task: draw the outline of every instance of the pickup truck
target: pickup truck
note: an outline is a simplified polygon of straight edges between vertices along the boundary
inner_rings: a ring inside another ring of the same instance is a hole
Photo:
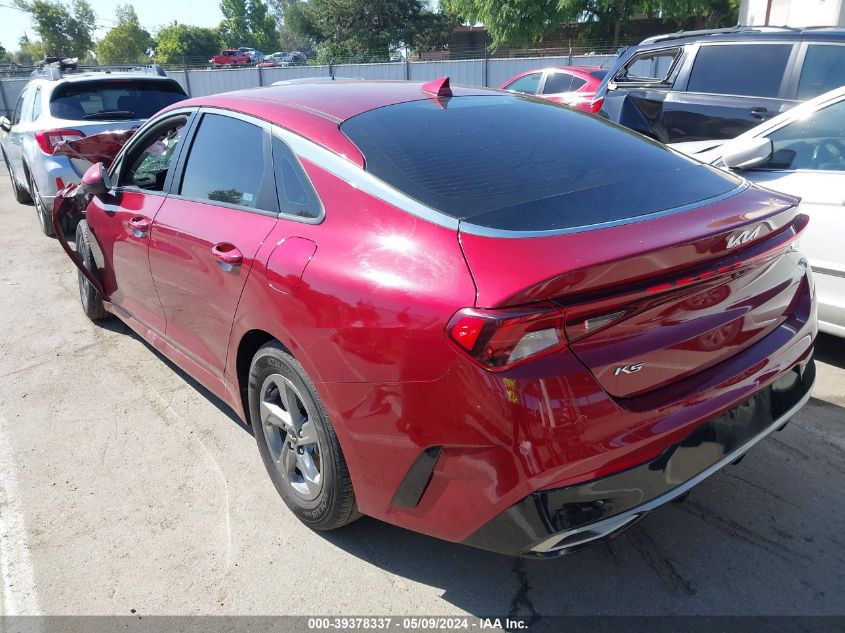
[[[213,57],[210,61],[211,64],[215,66],[228,66],[249,65],[252,60],[248,55],[242,53],[238,50],[234,49],[223,49],[220,54]]]

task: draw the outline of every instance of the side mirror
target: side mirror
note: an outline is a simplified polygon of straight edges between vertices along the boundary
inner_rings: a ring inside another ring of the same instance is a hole
[[[722,159],[726,166],[731,169],[742,170],[752,168],[768,161],[772,157],[773,148],[771,140],[767,138],[758,137],[737,140],[729,142],[723,146]]]
[[[12,124],[9,118],[3,115],[0,119],[0,129],[1,129],[7,132],[11,131]]]
[[[85,194],[96,196],[104,195],[108,193],[112,190],[113,186],[106,168],[104,164],[100,162],[93,165],[86,171],[82,178],[82,187]]]

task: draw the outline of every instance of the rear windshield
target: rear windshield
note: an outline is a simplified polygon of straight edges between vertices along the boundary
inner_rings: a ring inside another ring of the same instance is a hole
[[[452,217],[489,228],[524,231],[559,230],[624,220],[700,201],[733,190],[740,182],[734,176],[678,155],[663,146],[598,117],[547,102],[514,95],[455,97],[440,102],[428,99],[384,107],[348,119],[340,128],[363,152],[367,170],[405,194]]]
[[[146,119],[165,107],[187,98],[181,86],[173,80],[143,79],[109,79],[86,82],[77,82],[62,84],[55,89],[51,98],[50,110],[53,117],[72,120],[115,120]]]

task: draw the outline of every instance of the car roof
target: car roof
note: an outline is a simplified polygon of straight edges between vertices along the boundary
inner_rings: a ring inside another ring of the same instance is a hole
[[[342,122],[356,115],[379,108],[406,102],[428,99],[438,100],[435,95],[423,91],[424,82],[355,80],[338,80],[332,81],[316,80],[312,82],[257,88],[188,99],[169,106],[163,112],[194,107],[212,107],[246,114],[275,124],[309,139],[363,167],[364,159],[360,151],[338,128]],[[454,97],[503,94],[493,89],[479,89],[456,86],[451,88]]]
[[[281,105],[301,110],[333,121],[337,124],[358,114],[377,108],[404,102],[432,98],[432,95],[423,91],[424,82],[361,80],[340,80],[330,81],[320,78],[310,81],[238,91],[194,98],[178,103],[180,107],[193,106],[219,107],[243,111],[264,118],[272,117],[274,106]],[[465,96],[491,94],[494,90],[452,86],[453,96]]]
[[[636,48],[664,47],[668,45],[682,45],[705,42],[735,42],[764,40],[768,41],[775,40],[791,41],[808,40],[845,41],[845,28],[829,27],[811,27],[803,28],[781,27],[734,27],[734,28],[693,31],[683,31],[650,37],[642,41]]]

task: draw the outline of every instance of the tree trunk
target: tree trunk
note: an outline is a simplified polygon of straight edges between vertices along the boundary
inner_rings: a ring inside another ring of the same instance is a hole
[[[613,46],[614,48],[618,47],[620,36],[621,24],[624,13],[626,0],[618,0],[617,5],[617,9],[614,23]]]

